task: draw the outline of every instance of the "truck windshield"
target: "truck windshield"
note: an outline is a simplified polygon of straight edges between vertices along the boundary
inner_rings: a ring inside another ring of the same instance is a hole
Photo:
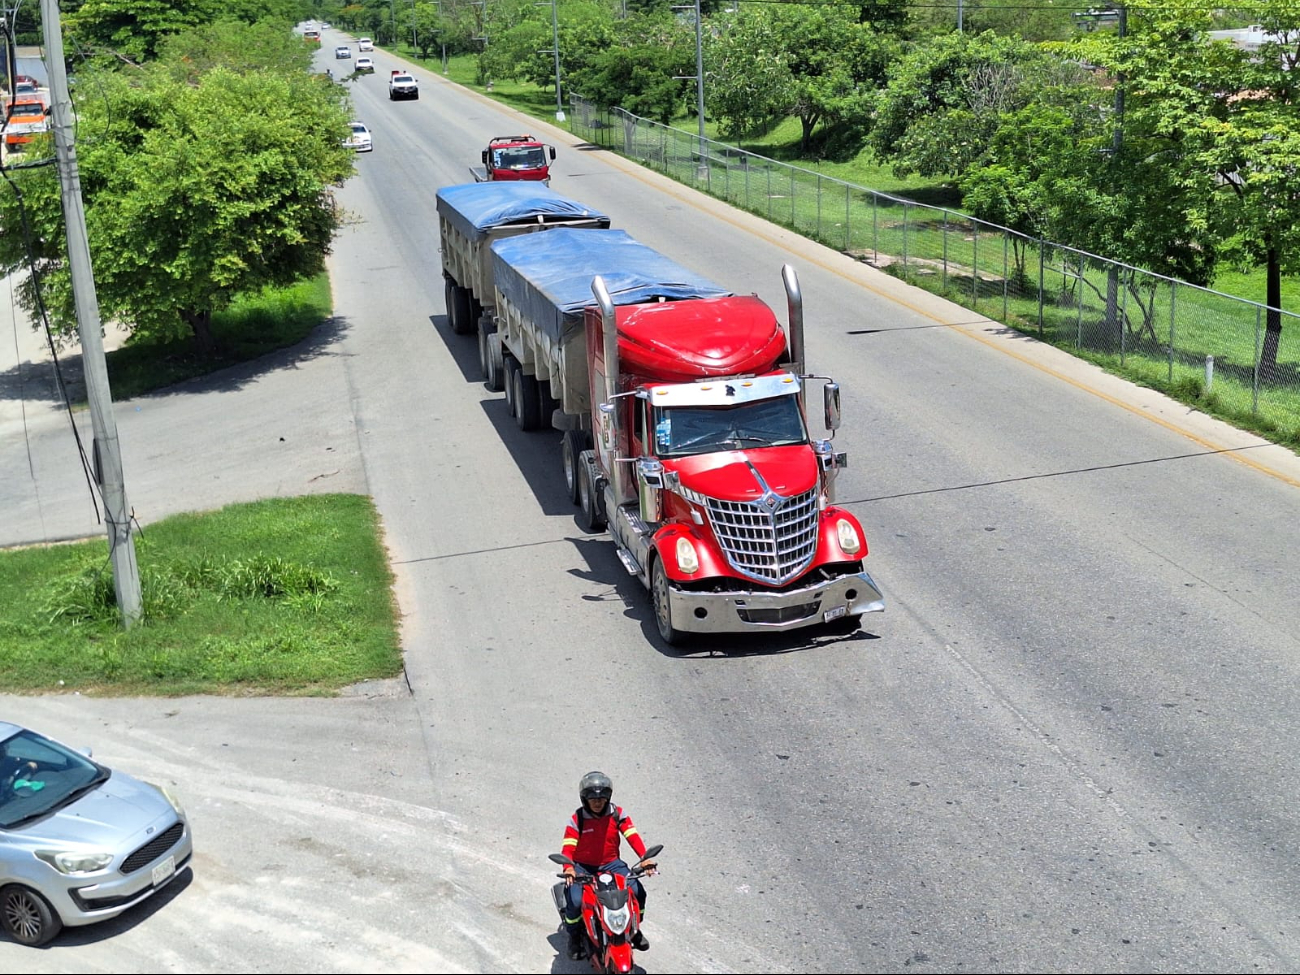
[[[541,147],[514,147],[494,151],[494,166],[498,169],[520,170],[525,169],[536,169],[545,167],[546,163],[545,153]]]
[[[807,442],[803,419],[794,395],[723,407],[678,407],[654,409],[656,455],[665,458],[680,457],[725,450],[799,444]]]

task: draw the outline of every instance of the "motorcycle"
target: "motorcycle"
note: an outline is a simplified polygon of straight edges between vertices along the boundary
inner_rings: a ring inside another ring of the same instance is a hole
[[[548,857],[552,862],[566,866],[574,866],[576,871],[574,882],[582,885],[582,919],[587,941],[587,954],[594,971],[602,973],[630,973],[634,968],[631,940],[640,927],[640,910],[628,879],[619,874],[604,872],[594,875],[589,873],[562,854],[552,854]],[[563,930],[566,904],[566,883],[559,883],[552,887],[553,898],[560,915]],[[641,861],[655,859],[663,848],[662,844],[649,848]],[[646,876],[646,869],[638,865],[630,869],[631,879]],[[567,877],[563,872],[556,876]]]

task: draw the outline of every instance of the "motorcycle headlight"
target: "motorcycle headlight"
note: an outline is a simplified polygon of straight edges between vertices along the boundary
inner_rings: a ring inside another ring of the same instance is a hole
[[[676,544],[676,550],[677,564],[680,571],[688,574],[697,572],[699,568],[699,560],[694,545],[687,537],[678,537]]]
[[[844,519],[840,519],[837,523],[837,531],[839,544],[843,552],[851,555],[856,553],[862,549],[860,536],[852,523]]]
[[[630,907],[626,906],[618,910],[607,910],[604,915],[604,920],[612,932],[616,934],[621,934],[625,932],[630,922]]]
[[[107,852],[91,851],[68,851],[40,850],[35,852],[36,857],[53,867],[61,873],[70,875],[91,874],[105,869],[112,863],[113,855]]]

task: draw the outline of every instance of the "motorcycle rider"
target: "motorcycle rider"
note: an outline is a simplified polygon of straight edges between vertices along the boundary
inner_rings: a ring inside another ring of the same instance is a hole
[[[639,865],[650,875],[654,875],[656,862],[646,859],[646,846],[629,816],[617,805],[612,803],[612,782],[603,772],[593,771],[583,776],[579,784],[580,807],[576,810],[565,830],[561,852],[590,874],[608,872],[628,877],[643,918],[646,898],[644,887],[638,879],[631,878],[629,865],[620,858],[620,837],[626,840],[640,858]],[[569,957],[574,960],[582,959],[587,951],[582,917],[582,886],[575,883],[576,873],[574,866],[566,865],[566,900],[565,923],[569,941]],[[639,928],[630,943],[636,950],[647,951],[650,944]]]

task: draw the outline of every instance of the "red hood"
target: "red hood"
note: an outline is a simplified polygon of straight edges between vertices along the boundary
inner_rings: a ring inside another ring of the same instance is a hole
[[[664,460],[665,469],[677,471],[683,486],[713,498],[730,501],[752,501],[761,497],[764,491],[763,482],[775,493],[787,498],[810,490],[818,483],[818,464],[815,456],[808,444],[719,452]]]

